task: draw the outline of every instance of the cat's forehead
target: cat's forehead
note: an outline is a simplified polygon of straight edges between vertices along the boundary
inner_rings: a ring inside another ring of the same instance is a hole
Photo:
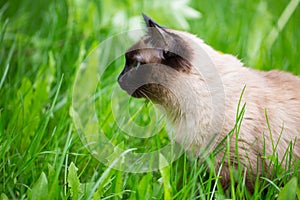
[[[159,61],[156,59],[160,59],[162,56],[162,54],[161,49],[154,47],[152,43],[150,42],[151,38],[148,36],[144,36],[144,37],[139,40],[139,41],[129,48],[125,54],[127,58],[133,59],[139,61],[144,62]]]
[[[127,52],[130,52],[141,49],[145,49],[154,48],[154,47],[151,42],[150,43],[151,37],[149,36],[145,36],[143,37],[137,42],[128,49]]]

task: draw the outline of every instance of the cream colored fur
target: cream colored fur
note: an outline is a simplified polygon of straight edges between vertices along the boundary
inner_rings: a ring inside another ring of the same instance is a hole
[[[244,66],[236,57],[226,54],[221,54],[193,35],[183,32],[171,30],[174,33],[181,36],[191,49],[193,49],[193,58],[191,62],[193,66],[192,74],[183,74],[178,78],[178,82],[184,81],[189,83],[190,88],[185,88],[190,95],[189,98],[182,99],[180,109],[182,114],[175,119],[173,124],[175,135],[175,140],[180,143],[190,145],[187,149],[197,154],[199,154],[212,138],[212,130],[217,127],[210,127],[216,125],[221,128],[211,146],[211,151],[235,126],[238,103],[244,87],[245,89],[242,99],[241,105],[246,104],[242,125],[238,135],[238,147],[239,157],[248,172],[252,168],[252,174],[260,174],[262,170],[262,163],[265,162],[266,166],[270,165],[270,160],[266,159],[265,156],[278,155],[278,161],[283,160],[290,143],[293,143],[293,151],[294,159],[300,159],[300,78],[289,73],[277,71],[277,70],[266,72],[254,70]],[[217,116],[212,116],[212,111],[216,106],[211,100],[213,95],[219,95],[220,91],[211,89],[207,87],[208,82],[218,78],[219,76],[223,85],[224,93],[224,100],[221,95],[218,103],[221,108],[224,103],[224,110],[218,110]],[[204,60],[199,59],[199,54],[203,54],[203,49],[215,65],[216,71],[207,69],[203,65]],[[234,159],[235,151],[235,133],[233,133],[231,139],[230,154],[232,163],[237,161]],[[229,178],[229,173],[226,163],[222,171],[222,182],[226,184]],[[216,166],[220,165],[223,154],[217,155]],[[203,75],[202,70],[206,70],[211,71]],[[269,128],[266,119],[266,113],[268,116]]]
[[[176,44],[175,49],[179,45],[184,45],[184,53],[190,57],[185,59],[193,66],[188,70],[174,70],[175,66],[167,67],[158,65],[164,59],[162,48],[168,48],[168,46],[158,48],[149,42],[149,35],[143,38],[130,48],[129,52],[135,52],[133,58],[140,62],[153,64],[156,69],[149,72],[148,76],[157,83],[162,83],[165,87],[160,87],[156,85],[148,86],[147,90],[151,92],[153,98],[163,107],[170,122],[169,136],[195,155],[206,155],[215,149],[218,144],[233,130],[236,124],[237,109],[240,97],[242,96],[240,107],[246,105],[241,127],[238,133],[234,132],[230,135],[229,150],[230,163],[226,157],[221,173],[221,181],[225,187],[230,183],[229,176],[228,164],[235,167],[237,163],[236,152],[236,141],[238,141],[238,157],[247,174],[247,184],[250,189],[254,182],[248,177],[254,177],[261,174],[264,169],[271,173],[272,165],[267,156],[278,156],[279,163],[284,160],[282,167],[286,167],[286,162],[289,155],[283,158],[291,143],[293,147],[293,159],[300,159],[300,88],[300,78],[289,73],[274,70],[267,72],[259,71],[246,67],[234,56],[220,53],[195,36],[185,32],[166,29],[167,31],[180,37],[182,44]],[[164,30],[159,30],[160,38],[165,38],[164,42],[154,41],[158,44],[165,44],[171,46],[174,41]],[[215,168],[219,168],[226,148],[215,157]]]

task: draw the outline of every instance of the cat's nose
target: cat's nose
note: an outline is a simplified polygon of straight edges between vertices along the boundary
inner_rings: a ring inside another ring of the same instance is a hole
[[[119,73],[118,80],[119,84],[123,82],[124,75],[125,75],[128,70],[127,71],[125,66],[124,68],[120,74]]]
[[[126,74],[126,72],[127,74],[130,69],[130,67],[126,65],[125,64],[124,68],[120,74],[118,78],[118,82],[121,83],[124,81],[124,77]]]
[[[122,89],[127,91],[128,89],[128,76],[130,72],[129,71],[129,67],[125,66],[123,70],[118,77],[118,82],[120,86]]]
[[[122,83],[123,81],[123,74],[121,73],[118,77],[117,81],[118,79],[118,83]]]
[[[118,79],[118,83],[121,88],[122,89],[126,91],[128,90],[128,87],[125,81],[124,82],[124,77],[123,76],[119,76]]]

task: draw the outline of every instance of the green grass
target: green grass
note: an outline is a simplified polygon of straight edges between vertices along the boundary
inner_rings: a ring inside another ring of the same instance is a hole
[[[157,21],[172,28],[181,29],[194,33],[218,50],[236,55],[248,66],[261,70],[280,69],[300,75],[300,68],[298,51],[300,46],[300,6],[286,10],[288,15],[281,16],[290,1],[229,0],[191,1],[190,6],[200,12],[202,17],[198,19],[191,17],[183,6],[171,7],[163,1],[149,2],[121,1],[117,2],[108,0],[99,1],[67,0],[21,1],[0,1],[0,195],[0,199],[96,199],[100,198],[109,199],[222,199],[226,198],[243,199],[283,199],[300,197],[298,164],[292,176],[281,169],[275,155],[268,157],[274,164],[273,178],[258,179],[253,195],[245,190],[242,170],[232,171],[231,176],[238,180],[237,186],[233,181],[228,191],[223,191],[218,182],[218,172],[213,169],[213,154],[201,165],[198,159],[188,159],[188,155],[184,154],[169,166],[154,172],[144,173],[128,173],[112,169],[117,158],[112,156],[109,167],[103,164],[90,154],[80,139],[72,120],[70,113],[73,85],[76,73],[82,60],[93,47],[110,36],[129,29],[143,11]],[[141,152],[157,149],[169,143],[165,128],[160,127],[156,136],[145,139],[130,138],[118,127],[112,114],[111,95],[124,61],[120,58],[110,65],[101,78],[99,86],[100,98],[97,106],[102,129],[114,144],[123,149],[139,147]],[[149,113],[153,109],[151,105],[144,105],[143,101],[132,100],[130,111],[133,115],[139,112],[134,121],[141,126],[149,123]],[[237,124],[232,133],[237,135],[243,111],[242,106],[237,115]]]

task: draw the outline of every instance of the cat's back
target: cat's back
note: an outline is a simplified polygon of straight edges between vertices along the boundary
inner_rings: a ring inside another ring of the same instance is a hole
[[[279,157],[282,158],[289,144],[288,142],[297,140],[294,152],[297,157],[300,157],[300,133],[300,77],[297,76],[290,73],[277,70],[265,71],[261,71],[245,67],[241,64],[237,63],[234,67],[230,66],[226,69],[223,68],[222,73],[222,78],[224,85],[226,100],[226,112],[225,114],[228,128],[225,132],[230,130],[234,123],[238,103],[241,97],[241,106],[245,103],[245,112],[243,122],[243,126],[240,133],[243,138],[251,143],[259,140],[263,141],[263,134],[265,134],[269,146],[272,146],[272,140],[276,141],[280,139],[281,141],[279,144],[278,149]],[[273,135],[273,138],[270,137],[270,129]],[[268,149],[270,154],[273,149]]]
[[[266,102],[264,102],[266,108],[270,107],[270,110],[273,106],[273,108],[278,111],[278,116],[285,114],[291,118],[296,118],[300,121],[300,77],[297,76],[290,73],[276,70],[270,70],[272,71],[259,72],[260,76],[264,80],[264,84],[262,96],[266,96],[265,97]],[[300,123],[297,122],[297,124],[300,128]]]
[[[300,77],[297,76],[290,73],[276,70],[270,70],[272,71],[262,72],[262,76],[266,79],[270,86],[271,87],[276,91],[281,91],[281,94],[277,94],[276,97],[281,98],[279,99],[283,98],[287,100],[298,100],[300,103]]]
[[[262,133],[264,133],[266,138],[268,138],[268,142],[271,146],[272,142],[280,140],[280,141],[277,151],[280,158],[282,158],[291,141],[295,141],[294,155],[299,158],[300,156],[300,112],[300,77],[294,75],[290,73],[276,70],[266,71],[261,71],[250,69],[248,69],[246,73],[251,74],[244,80],[246,85],[245,92],[246,111],[245,114],[245,126],[255,135]],[[256,127],[259,132],[253,133],[253,127]],[[270,134],[274,134],[272,139]]]

